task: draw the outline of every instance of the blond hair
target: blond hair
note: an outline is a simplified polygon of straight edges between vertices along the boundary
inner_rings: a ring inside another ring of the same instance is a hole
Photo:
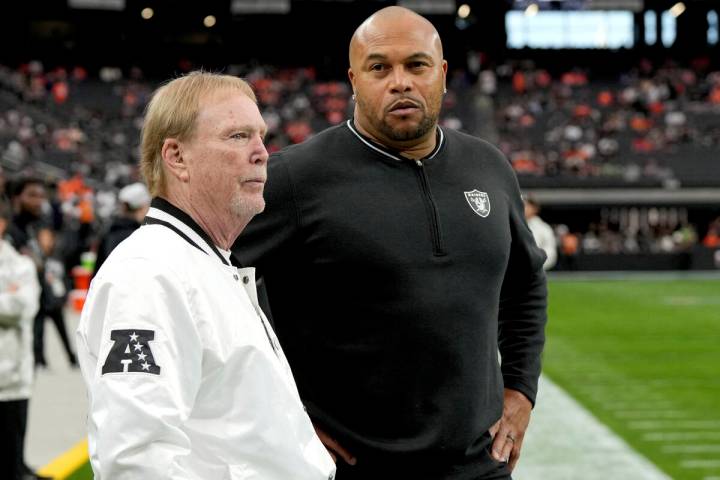
[[[193,71],[162,86],[155,91],[152,99],[147,106],[142,131],[140,168],[152,197],[165,193],[166,183],[162,159],[162,148],[166,139],[173,138],[183,141],[191,139],[196,127],[195,122],[201,106],[200,102],[206,96],[221,90],[238,90],[257,103],[255,95],[251,87],[246,81],[234,76],[201,71]]]

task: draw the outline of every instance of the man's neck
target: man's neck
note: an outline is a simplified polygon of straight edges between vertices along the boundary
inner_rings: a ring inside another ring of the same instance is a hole
[[[215,246],[225,250],[229,250],[237,238],[250,220],[242,220],[235,216],[229,215],[227,208],[223,209],[219,208],[213,209],[201,210],[195,207],[193,203],[183,196],[170,193],[164,196],[165,199],[189,215],[211,239]]]
[[[415,160],[419,160],[424,158],[431,154],[437,145],[437,125],[431,131],[419,139],[404,142],[400,141],[395,141],[375,135],[365,128],[361,122],[355,116],[354,121],[354,125],[360,133],[376,143],[394,151],[403,156]]]

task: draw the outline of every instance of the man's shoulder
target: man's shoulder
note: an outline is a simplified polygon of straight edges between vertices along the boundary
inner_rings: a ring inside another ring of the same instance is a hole
[[[320,162],[329,155],[343,150],[347,145],[350,133],[346,123],[342,123],[326,129],[301,143],[288,146],[279,151],[272,154],[270,158],[270,162],[280,160],[294,163],[303,162],[311,163]]]
[[[512,167],[506,156],[494,145],[488,141],[454,129],[445,128],[443,131],[447,138],[449,155],[464,162],[472,162],[476,164],[480,162],[482,168],[490,168],[494,171],[502,172],[504,175],[513,174]]]
[[[443,128],[443,132],[451,146],[464,149],[468,148],[485,155],[490,155],[494,157],[503,159],[505,158],[501,151],[493,144],[486,140],[458,130],[447,128]]]
[[[146,263],[148,265],[157,265],[172,264],[182,257],[185,251],[185,246],[189,244],[171,230],[165,227],[157,225],[146,225],[137,229],[124,239],[113,249],[105,263],[122,267],[131,263],[136,264]]]

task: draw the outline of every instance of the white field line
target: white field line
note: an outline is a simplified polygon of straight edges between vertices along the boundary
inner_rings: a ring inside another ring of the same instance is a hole
[[[703,459],[701,460],[689,460],[681,461],[680,464],[682,468],[691,469],[703,469],[720,468],[720,459],[709,459],[707,460]]]
[[[670,432],[664,431],[659,431],[657,432],[647,432],[642,434],[641,437],[644,441],[657,442],[685,441],[706,440],[720,440],[720,431],[674,431]]]
[[[687,418],[690,414],[690,412],[683,410],[658,410],[654,409],[642,410],[617,410],[612,412],[617,418],[640,419],[680,419]]]
[[[604,407],[609,410],[626,411],[645,411],[649,409],[658,410],[676,410],[677,406],[675,403],[664,400],[649,402],[643,400],[642,402],[632,401],[634,402],[603,402]]]
[[[716,430],[720,429],[720,420],[638,420],[636,421],[629,421],[627,424],[629,428],[639,430],[667,430],[671,431],[676,430],[691,429],[706,430]]]
[[[699,296],[676,296],[674,297],[669,297],[662,300],[663,304],[674,306],[695,306],[716,305],[720,305],[720,298],[715,297]]]
[[[523,446],[522,457],[512,476],[519,480],[576,480],[580,478],[587,480],[628,479],[639,480],[670,480],[670,478],[644,457],[639,454],[582,406],[546,377],[541,377],[538,399]]]
[[[720,453],[720,444],[704,444],[700,445],[690,444],[671,444],[667,445],[663,445],[661,448],[662,451],[668,453]]]

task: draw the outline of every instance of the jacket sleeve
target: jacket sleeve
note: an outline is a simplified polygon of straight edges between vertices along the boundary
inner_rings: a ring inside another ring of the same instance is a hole
[[[40,288],[36,269],[34,263],[28,258],[22,256],[18,256],[17,278],[13,281],[18,289],[0,291],[0,326],[5,327],[15,327],[19,325],[23,318],[33,318],[37,312],[39,307]]]
[[[232,248],[233,252],[244,265],[255,267],[260,277],[275,265],[282,265],[291,253],[293,248],[293,239],[300,225],[300,217],[293,184],[290,177],[287,158],[283,157],[281,153],[275,153],[270,158],[268,165],[268,179],[265,186],[264,195],[266,206],[264,212],[258,215],[252,220],[239,237]]]
[[[545,341],[545,333],[547,298],[546,278],[543,268],[546,255],[536,244],[525,220],[523,204],[517,184],[513,174],[513,183],[509,193],[509,220],[512,239],[510,256],[501,291],[499,318],[499,345],[502,361],[501,366],[505,387],[517,390],[524,394],[534,405],[536,397],[538,380],[541,368],[541,355]]]
[[[82,314],[77,336],[78,354],[89,397],[88,430],[91,461],[96,477],[103,480],[158,479],[193,479],[185,470],[183,464],[192,447],[182,427],[189,417],[201,380],[202,344],[192,316],[192,303],[186,287],[173,272],[146,259],[132,259],[120,263],[107,264],[102,274],[94,279]]]

